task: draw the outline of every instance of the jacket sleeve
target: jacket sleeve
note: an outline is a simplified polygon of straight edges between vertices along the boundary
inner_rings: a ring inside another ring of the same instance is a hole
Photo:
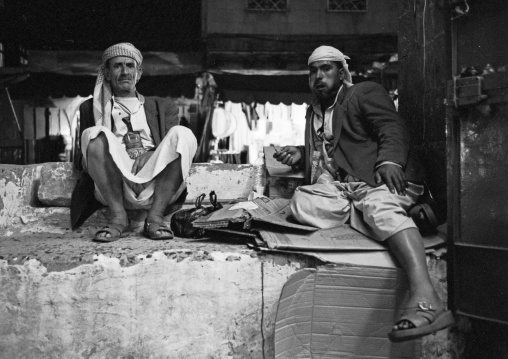
[[[83,169],[82,164],[81,139],[84,130],[95,125],[95,122],[93,116],[93,104],[92,99],[88,99],[81,104],[79,108],[80,113],[79,116],[79,138],[76,139],[76,144],[75,153],[73,161],[75,169],[81,170]]]
[[[165,110],[164,112],[165,120],[165,136],[171,128],[175,126],[180,124],[179,111],[179,110],[176,104],[171,99],[167,98],[164,102],[164,106]]]
[[[391,99],[388,93],[381,85],[371,82],[367,82],[357,94],[358,104],[362,117],[367,122],[368,130],[377,142],[378,146],[376,165],[386,161],[391,161],[406,167],[409,149],[409,135],[405,124],[399,116]]]

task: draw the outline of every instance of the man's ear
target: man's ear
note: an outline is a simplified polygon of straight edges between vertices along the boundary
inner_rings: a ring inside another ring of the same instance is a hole
[[[139,81],[143,73],[143,71],[142,66],[139,66],[138,68],[137,75],[136,84]]]
[[[108,81],[110,81],[110,73],[109,68],[107,65],[104,69],[104,78]]]
[[[339,71],[339,79],[342,81],[344,81],[345,77],[345,72],[344,68],[341,68]]]

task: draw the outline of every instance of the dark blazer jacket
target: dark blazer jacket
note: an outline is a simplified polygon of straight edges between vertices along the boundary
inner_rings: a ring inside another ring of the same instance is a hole
[[[375,183],[375,166],[385,161],[397,162],[403,166],[407,181],[419,182],[422,175],[421,170],[414,160],[410,156],[410,140],[406,126],[396,111],[394,104],[386,90],[379,84],[372,82],[363,82],[347,88],[343,86],[338,96],[337,102],[333,112],[332,125],[334,135],[333,150],[333,158],[336,164],[349,174],[358,178],[374,187],[381,185]],[[311,145],[311,136],[313,136],[312,121],[312,106],[307,110],[305,138],[305,171],[307,183],[310,183],[311,170],[310,157],[312,152]]]
[[[170,128],[179,124],[178,108],[171,99],[158,97],[145,97],[144,107],[148,125],[156,147],[160,144]],[[81,176],[76,185],[73,191],[71,201],[71,223],[72,229],[78,228],[87,218],[103,205],[94,198],[94,183],[90,176],[83,170]],[[74,161],[75,168],[82,170],[81,137],[84,130],[95,125],[95,120],[93,116],[93,99],[91,98],[83,102],[80,106],[80,119],[79,144]]]

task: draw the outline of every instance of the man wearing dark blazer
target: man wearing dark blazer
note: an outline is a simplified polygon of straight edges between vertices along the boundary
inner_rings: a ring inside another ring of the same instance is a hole
[[[127,235],[130,231],[127,209],[146,209],[147,213],[143,233],[150,239],[169,239],[173,237],[172,231],[163,221],[164,213],[168,206],[186,195],[186,180],[197,146],[196,139],[189,129],[179,125],[178,109],[171,100],[157,97],[145,97],[136,91],[136,85],[142,74],[142,55],[131,43],[120,43],[107,48],[102,56],[103,64],[99,71],[93,97],[80,105],[80,155],[75,158],[76,166],[84,168],[84,172],[73,193],[71,204],[71,220],[73,228],[77,227],[101,204],[109,207],[110,215],[109,223],[95,234],[94,241],[111,242]]]
[[[322,228],[328,228],[349,222],[352,227],[376,240],[385,241],[390,249],[406,272],[409,282],[409,296],[401,317],[395,324],[388,338],[394,341],[403,341],[423,336],[452,325],[454,321],[451,312],[446,310],[430,281],[422,238],[418,229],[407,213],[423,192],[420,171],[411,157],[409,135],[404,123],[397,113],[393,102],[384,88],[376,83],[364,82],[354,86],[346,63],[349,58],[333,47],[320,46],[309,56],[309,83],[314,99],[307,112],[305,145],[300,147],[287,146],[273,156],[279,161],[294,167],[304,168],[308,185],[297,188],[291,204],[293,215],[300,222]]]

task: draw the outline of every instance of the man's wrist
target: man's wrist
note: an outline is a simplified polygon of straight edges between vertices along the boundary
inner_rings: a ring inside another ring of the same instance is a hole
[[[296,148],[300,155],[300,157],[299,161],[292,166],[295,169],[300,170],[304,169],[305,165],[304,154],[304,148],[301,146],[296,146]]]

